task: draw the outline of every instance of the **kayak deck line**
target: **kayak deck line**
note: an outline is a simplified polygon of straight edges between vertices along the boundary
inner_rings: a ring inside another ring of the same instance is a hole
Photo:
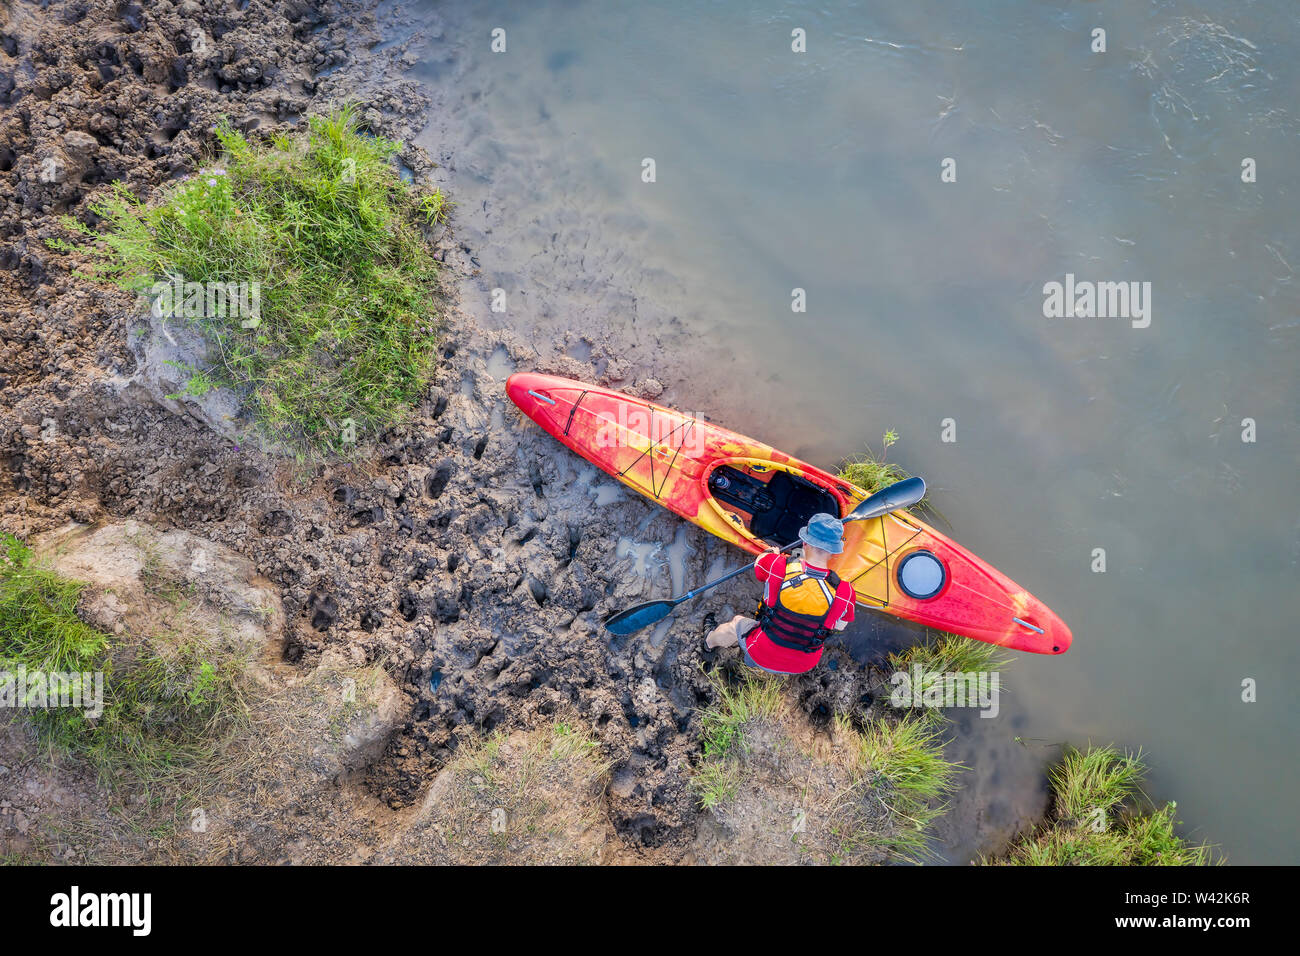
[[[682,442],[674,448],[659,441],[652,441],[635,460],[614,477],[622,479],[637,464],[648,457],[650,466],[650,495],[657,500],[661,497],[668,478],[685,443],[695,421],[690,419],[674,427],[665,438],[671,438],[676,432],[684,427]],[[655,488],[654,455],[664,449],[671,449],[673,453],[672,459],[666,464],[667,470],[659,486]],[[570,427],[573,415],[577,410],[577,402],[570,414]],[[568,426],[564,434],[568,434]]]
[[[565,427],[565,433],[567,436],[572,426],[573,419],[578,409],[588,392],[584,390],[579,396],[571,408],[568,420]]]
[[[859,590],[857,603],[865,607],[881,609],[890,607],[890,574],[890,558],[895,556],[921,533],[920,529],[908,529],[913,531],[911,536],[855,575],[841,577],[856,586],[858,581],[882,566],[886,572],[884,576],[885,592],[883,597]],[[880,517],[879,521],[883,523],[884,517]],[[885,537],[882,528],[881,538]],[[895,517],[891,514],[886,517]]]

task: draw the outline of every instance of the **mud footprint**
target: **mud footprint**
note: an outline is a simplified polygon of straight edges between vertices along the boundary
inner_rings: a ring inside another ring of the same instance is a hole
[[[443,463],[438,466],[436,470],[425,478],[425,490],[428,497],[435,500],[443,494],[454,472],[454,466],[450,463]]]

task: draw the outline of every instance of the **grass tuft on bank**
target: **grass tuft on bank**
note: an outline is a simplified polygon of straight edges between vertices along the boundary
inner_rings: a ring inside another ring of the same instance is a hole
[[[998,673],[1011,662],[1001,647],[947,632],[933,632],[923,641],[888,656],[889,666],[894,675],[906,675],[907,681],[902,686],[906,693],[925,695],[929,687],[953,686],[947,682],[960,682],[966,696],[977,693],[978,685],[971,682],[981,680],[983,675]],[[926,706],[913,713],[916,718],[936,726],[947,723],[948,718],[940,706]],[[999,675],[998,694],[1005,692]],[[920,671],[920,680],[916,681],[917,667]],[[891,679],[891,688],[898,689]]]
[[[870,494],[874,493],[890,484],[903,480],[912,476],[897,464],[887,460],[888,451],[899,439],[899,435],[891,429],[885,433],[882,439],[882,449],[878,457],[869,447],[863,454],[846,459],[838,470],[838,476]],[[928,496],[907,510],[912,511],[925,507],[929,502]]]
[[[927,843],[931,824],[948,809],[944,800],[955,788],[955,776],[961,767],[943,757],[944,740],[941,731],[922,718],[906,716],[899,720],[875,719],[859,730],[842,714],[836,719],[840,730],[857,750],[855,790],[861,800],[878,799],[886,809],[888,826],[883,832],[858,831],[863,847],[885,847],[910,860],[921,860],[928,855]]]
[[[1084,865],[1103,866],[1175,866],[1206,865],[1212,862],[1213,846],[1189,843],[1176,834],[1176,803],[1172,802],[1143,814],[1137,804],[1148,802],[1138,786],[1146,773],[1140,755],[1106,747],[1067,750],[1060,764],[1050,773],[1054,804],[1049,820],[1040,830],[1018,841],[1003,858],[981,861],[990,864],[1050,866]]]
[[[934,632],[923,642],[889,655],[889,664],[894,671],[907,671],[918,664],[923,671],[935,673],[964,673],[997,671],[1010,664],[1011,660],[1003,648],[993,644],[945,632]]]
[[[196,639],[174,634],[163,640],[110,636],[86,624],[75,612],[84,584],[63,578],[37,561],[20,539],[0,534],[0,672],[6,672],[1,692],[30,720],[44,746],[87,759],[110,785],[137,786],[147,792],[163,787],[186,789],[196,773],[214,758],[248,716],[241,681],[243,662],[220,654]],[[19,673],[29,675],[93,675],[81,684],[81,706],[45,707],[34,697],[20,702]],[[95,717],[93,699],[98,696],[94,675],[102,675],[102,712]]]
[[[392,160],[402,144],[363,133],[355,109],[345,108],[328,116],[311,118],[303,131],[256,145],[226,123],[216,129],[222,152],[212,167],[168,189],[157,202],[145,205],[119,183],[89,208],[103,221],[97,229],[70,219],[66,225],[89,242],[96,277],[109,278],[125,288],[155,294],[155,308],[198,328],[208,343],[213,367],[193,371],[238,392],[266,436],[303,454],[347,451],[355,442],[401,421],[425,388],[434,365],[438,316],[433,297],[439,271],[425,238],[425,229],[444,218],[447,204],[440,192],[422,195],[402,180]],[[197,308],[191,296],[171,296],[161,285],[178,279],[188,283],[248,283],[240,309],[204,296]],[[54,245],[69,252],[75,247],[55,240]]]
[[[694,769],[692,780],[703,808],[710,809],[734,797],[741,776],[740,761],[735,759],[745,748],[744,728],[749,721],[775,718],[783,704],[780,682],[761,675],[747,672],[733,685],[715,677],[710,679],[717,696],[714,704],[701,712],[704,758]]]
[[[732,682],[717,673],[710,675],[715,700],[701,712],[702,751],[689,776],[701,806],[732,833],[716,862],[727,862],[726,854],[739,853],[746,861],[772,863],[806,861],[837,864],[880,861],[892,853],[908,861],[925,858],[928,828],[945,809],[944,798],[952,791],[959,766],[944,759],[941,731],[914,717],[874,719],[860,727],[841,714],[835,718],[829,738],[812,732],[805,717],[791,702],[780,679],[746,670]],[[760,845],[748,846],[744,833],[766,833]],[[792,806],[805,815],[795,828],[788,819]]]

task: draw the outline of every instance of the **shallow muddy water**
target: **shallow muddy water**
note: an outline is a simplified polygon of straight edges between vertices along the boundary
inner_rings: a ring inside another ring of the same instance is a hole
[[[651,377],[667,388],[660,398],[829,467],[892,429],[903,436],[890,455],[926,478],[955,538],[1038,594],[1072,625],[1076,642],[1064,658],[1018,656],[1002,677],[1009,691],[995,720],[960,714],[950,755],[971,766],[936,846],[953,863],[1000,844],[1046,805],[1043,770],[1064,743],[1113,743],[1149,752],[1151,796],[1176,800],[1189,835],[1219,843],[1233,862],[1300,862],[1292,809],[1300,790],[1293,745],[1300,717],[1290,679],[1300,667],[1295,631],[1300,528],[1296,497],[1300,238],[1296,224],[1300,25],[1288,0],[1251,3],[952,4],[926,0],[885,4],[445,3],[419,5],[429,41],[414,72],[429,84],[435,105],[421,143],[445,166],[436,173],[456,200],[456,232],[482,271],[464,297],[477,319],[521,331],[543,355],[564,353],[631,384]],[[1150,282],[1144,316],[1045,318],[1045,283]],[[864,612],[848,638],[863,657],[911,638],[911,632]],[[637,559],[680,562],[681,540]],[[807,53],[791,52],[792,29],[806,29]],[[1093,27],[1106,29],[1106,52],[1091,52]],[[1258,681],[1258,702],[1242,702],[1244,680]],[[791,311],[793,289],[805,289],[807,312]],[[1243,159],[1254,159],[1258,181],[1242,182]],[[495,28],[505,30],[506,52],[491,52]],[[955,160],[956,182],[940,179],[946,158]],[[654,159],[655,182],[642,182],[644,159]],[[600,490],[592,506],[619,507]],[[491,311],[499,287],[507,310]]]

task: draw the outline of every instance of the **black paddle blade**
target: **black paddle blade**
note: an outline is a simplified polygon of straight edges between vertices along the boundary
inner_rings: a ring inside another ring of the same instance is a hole
[[[616,635],[623,636],[631,634],[660,621],[669,615],[677,604],[670,600],[660,600],[640,604],[614,614],[604,622],[605,629]]]
[[[877,517],[912,506],[924,498],[927,486],[921,477],[913,477],[891,484],[865,499],[847,516],[844,520],[861,520]]]

